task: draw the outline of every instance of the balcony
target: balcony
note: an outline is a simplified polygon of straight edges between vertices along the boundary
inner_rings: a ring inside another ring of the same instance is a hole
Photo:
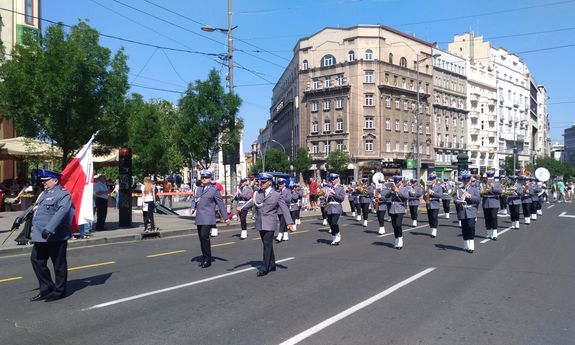
[[[470,93],[470,98],[469,98],[471,102],[478,102],[480,97],[479,94],[473,93],[471,95]]]
[[[470,118],[478,118],[479,114],[477,111],[470,111],[468,114]]]
[[[492,122],[496,122],[497,120],[497,115],[492,114],[488,114],[487,118],[488,120],[488,121]]]
[[[472,135],[476,135],[480,134],[481,130],[478,128],[469,128],[469,133]]]

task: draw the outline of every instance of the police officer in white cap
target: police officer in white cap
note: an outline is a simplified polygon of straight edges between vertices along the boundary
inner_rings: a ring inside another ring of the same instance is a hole
[[[426,204],[428,217],[429,225],[431,229],[431,237],[435,238],[437,235],[438,220],[439,210],[442,205],[441,201],[441,197],[443,193],[443,189],[440,182],[437,178],[437,176],[434,172],[429,175],[430,182],[429,180],[426,189],[427,189],[426,193],[429,193],[429,202]]]
[[[273,240],[277,222],[276,222],[278,214],[281,214],[284,218],[288,228],[291,230],[293,223],[289,209],[280,194],[272,188],[273,175],[266,173],[260,173],[258,177],[261,189],[256,192],[250,201],[237,210],[248,209],[255,205],[256,209],[256,217],[255,228],[259,231],[263,246],[263,263],[256,275],[260,277],[267,275],[269,272],[276,271],[275,255],[273,249]]]
[[[471,185],[471,176],[468,171],[461,171],[463,186],[458,189],[456,197],[454,198],[454,202],[460,206],[458,209],[458,218],[461,222],[464,245],[463,249],[469,253],[474,253],[474,245],[475,229],[478,205],[481,201],[479,190],[475,187]]]
[[[279,231],[276,240],[278,243],[282,241],[289,241],[289,234],[287,224],[285,218],[282,214],[278,214],[279,222]],[[286,186],[286,180],[282,178],[278,178],[278,191],[285,204],[289,207],[291,200],[291,192]],[[291,212],[290,217],[291,219]]]
[[[412,222],[412,226],[417,226],[418,213],[418,209],[420,201],[420,198],[423,194],[423,190],[417,180],[412,178],[408,187],[409,193],[408,205],[409,207],[410,215]]]
[[[343,210],[341,205],[345,198],[345,188],[340,183],[340,176],[335,173],[328,174],[328,180],[331,184],[331,186],[327,188],[326,197],[327,207],[326,205],[327,218],[331,231],[332,237],[332,241],[331,245],[336,246],[340,244],[341,236],[338,221]]]
[[[502,192],[500,183],[494,180],[494,171],[486,171],[487,182],[484,186],[481,192],[482,200],[482,206],[484,214],[487,234],[487,238],[494,240],[497,240],[498,219],[497,215],[500,204],[500,196]]]
[[[213,174],[210,170],[205,169],[200,171],[201,185],[197,189],[191,204],[191,213],[196,213],[195,218],[198,234],[200,240],[203,259],[200,265],[203,269],[211,266],[212,258],[211,252],[210,233],[211,229],[216,227],[216,216],[214,210],[218,209],[223,220],[229,226],[228,214],[220,192],[211,182]]]
[[[401,250],[403,246],[402,229],[402,223],[406,208],[406,204],[405,204],[409,197],[409,190],[402,184],[403,176],[394,176],[393,179],[394,187],[389,189],[383,189],[381,194],[385,199],[389,200],[388,209],[391,219],[392,226],[394,231],[395,241],[394,247],[398,250]]]

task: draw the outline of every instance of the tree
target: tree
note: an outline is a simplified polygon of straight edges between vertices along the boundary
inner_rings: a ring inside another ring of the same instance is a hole
[[[69,33],[65,32],[62,23],[50,26],[43,37],[37,37],[30,34],[24,34],[24,45],[18,45],[12,51],[12,58],[0,66],[0,108],[6,117],[13,120],[18,134],[33,138],[39,138],[52,142],[62,150],[61,167],[64,168],[76,149],[82,147],[96,130],[102,129],[103,137],[114,138],[125,137],[125,133],[118,132],[113,136],[112,131],[125,129],[124,123],[123,100],[128,89],[126,58],[122,50],[118,51],[112,59],[110,50],[99,45],[99,33],[83,21],[70,28]]]
[[[250,169],[250,174],[256,174],[262,171],[263,160],[265,160],[265,171],[268,172],[272,171],[277,172],[288,172],[290,164],[288,156],[284,152],[274,148],[273,148],[265,150],[263,159],[258,160]]]
[[[306,149],[301,147],[296,150],[296,155],[290,164],[293,166],[294,170],[298,175],[301,182],[303,179],[303,175],[302,177],[303,172],[309,171],[312,164],[312,160],[308,153]]]
[[[237,95],[224,92],[219,74],[213,68],[209,73],[207,81],[198,80],[188,86],[186,93],[179,101],[180,117],[175,129],[175,133],[177,137],[177,146],[182,156],[199,163],[204,167],[208,167],[220,150],[225,146],[237,145],[240,141],[240,132],[242,128],[242,121],[236,116],[242,101]]]
[[[329,153],[327,160],[328,169],[330,172],[343,173],[351,162],[351,158],[349,154],[340,150],[336,150]]]
[[[521,164],[517,156],[509,155],[510,156],[506,156],[504,163],[504,169],[506,173],[507,176],[515,175],[516,174],[513,170],[513,159],[515,156],[515,166],[516,170],[521,168]]]

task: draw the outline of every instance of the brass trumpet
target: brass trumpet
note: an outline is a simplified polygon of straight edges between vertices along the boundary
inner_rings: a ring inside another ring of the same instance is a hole
[[[508,197],[513,196],[517,193],[516,192],[517,188],[513,186],[505,188],[504,189],[502,192],[503,195]]]

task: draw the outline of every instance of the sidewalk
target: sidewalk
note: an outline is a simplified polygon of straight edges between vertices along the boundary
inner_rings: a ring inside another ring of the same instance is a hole
[[[142,235],[144,229],[141,209],[133,208],[132,213],[132,227],[128,228],[120,228],[118,225],[119,213],[117,209],[109,207],[105,227],[106,230],[93,233],[91,238],[78,240],[79,239],[72,239],[68,241],[68,248],[97,245],[100,244],[113,243],[143,240]],[[166,237],[189,234],[197,229],[194,222],[194,217],[187,215],[188,211],[189,203],[179,203],[173,202],[174,210],[183,215],[179,216],[165,215],[155,214],[155,219],[156,225],[160,230],[160,237]],[[4,256],[25,253],[30,253],[32,245],[20,246],[13,240],[18,236],[23,226],[10,235],[10,237],[3,246],[0,246],[0,256]],[[11,227],[15,218],[21,213],[19,212],[0,212],[0,244],[9,235]],[[317,211],[302,211],[300,216],[303,218],[314,217],[321,218],[321,213],[318,209]],[[239,228],[239,219],[235,219],[230,222],[230,227]],[[248,228],[255,222],[248,213]],[[349,206],[346,207],[347,202],[344,203],[344,211],[349,211]],[[220,225],[221,230],[226,225]]]

